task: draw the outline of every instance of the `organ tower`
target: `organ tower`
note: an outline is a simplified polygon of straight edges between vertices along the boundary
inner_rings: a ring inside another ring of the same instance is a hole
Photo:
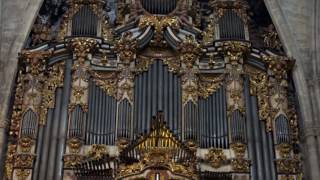
[[[84,179],[138,179],[167,180],[171,179],[256,180],[302,180],[302,170],[299,143],[299,118],[294,86],[291,76],[294,60],[286,56],[276,31],[263,5],[257,7],[253,1],[239,0],[83,0],[52,1],[46,0],[40,10],[24,49],[19,56],[19,63],[12,105],[5,171],[7,179],[35,180]]]

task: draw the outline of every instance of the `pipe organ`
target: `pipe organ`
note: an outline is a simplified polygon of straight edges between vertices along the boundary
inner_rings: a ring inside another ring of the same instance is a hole
[[[252,41],[250,25],[254,23],[249,16],[250,7],[245,0],[210,1],[182,0],[152,0],[118,1],[114,4],[100,0],[69,0],[61,5],[65,10],[55,23],[40,25],[48,27],[53,37],[49,40],[34,35],[42,31],[32,31],[30,46],[21,51],[10,122],[7,155],[5,166],[6,179],[158,179],[277,180],[302,180],[301,157],[299,146],[299,123],[296,103],[289,97],[294,97],[290,73],[295,63],[271,43],[279,44],[276,32],[266,32],[256,41]],[[254,43],[265,41],[266,45],[258,45]]]

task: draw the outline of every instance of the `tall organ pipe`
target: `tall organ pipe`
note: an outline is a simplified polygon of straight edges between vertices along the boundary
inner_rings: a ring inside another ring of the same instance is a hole
[[[118,114],[119,118],[118,119],[118,131],[117,136],[120,137],[129,138],[130,133],[131,129],[131,106],[128,100],[126,98],[119,103],[119,110]]]
[[[249,78],[247,77],[245,77],[244,82],[244,92],[245,96],[246,112],[246,116],[247,124],[246,122],[248,149],[248,154],[252,164],[251,167],[251,175],[253,180],[259,180],[258,176],[257,167],[257,161],[255,145],[254,129],[253,118],[251,112],[251,97],[249,87]]]
[[[257,158],[257,165],[258,179],[260,180],[264,180],[266,176],[265,175],[265,171],[263,153],[263,147],[261,133],[260,121],[258,115],[257,103],[257,99],[254,95],[250,97],[251,101],[251,109],[253,125],[254,134],[255,142],[255,146]]]
[[[32,179],[35,180],[41,179],[45,179],[47,165],[48,163],[48,155],[51,143],[50,136],[52,132],[53,114],[55,110],[53,109],[48,109],[47,117],[45,126],[42,128],[44,128],[43,138],[43,142],[39,141],[38,142],[37,146],[39,149],[37,148],[37,153],[39,158],[36,158],[35,168]],[[55,104],[56,108],[58,103],[57,99],[56,100],[56,106]],[[39,130],[39,132],[39,138],[41,135]],[[56,93],[56,98],[59,98],[57,97],[58,94]],[[39,172],[38,170],[39,168]]]
[[[49,146],[50,146],[49,151],[47,164],[46,165],[47,167],[45,176],[47,176],[43,179],[50,179],[50,180],[54,178],[55,162],[56,150],[57,150],[56,147],[58,139],[58,134],[57,136],[59,125],[59,119],[62,103],[62,89],[58,88],[56,94],[56,105],[54,110],[53,117],[52,132],[50,136],[49,141],[51,142]]]
[[[61,107],[60,118],[59,116],[58,135],[58,139],[57,150],[55,168],[55,174],[54,178],[55,180],[60,179],[62,179],[63,175],[63,156],[65,152],[66,140],[67,135],[68,117],[68,111],[69,99],[71,92],[71,82],[72,78],[71,75],[72,63],[72,59],[67,59],[66,62],[65,75],[64,79],[63,96]]]

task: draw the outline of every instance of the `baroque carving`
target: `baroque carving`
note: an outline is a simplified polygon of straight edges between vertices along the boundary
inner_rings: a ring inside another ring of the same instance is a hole
[[[140,29],[143,29],[149,26],[153,27],[155,31],[155,33],[153,41],[151,41],[152,44],[158,46],[164,46],[165,42],[164,40],[163,42],[163,37],[164,29],[167,27],[169,27],[176,30],[179,29],[179,22],[177,17],[173,16],[165,16],[147,15],[142,15],[144,16],[140,17],[139,24],[140,25],[138,25]]]
[[[25,169],[18,169],[17,168],[16,173],[18,180],[26,180],[29,176],[31,174],[31,170]]]
[[[212,18],[210,18],[209,22],[206,28],[203,32],[202,34],[203,36],[203,41],[204,45],[205,45],[209,44],[213,42],[215,38],[215,26],[214,19]]]
[[[121,62],[127,65],[128,64],[129,64],[135,60],[137,47],[137,41],[131,37],[134,35],[130,32],[126,32],[122,37],[115,45],[115,52],[117,52],[119,56],[120,62]]]
[[[266,129],[269,131],[273,130],[272,129],[272,119],[270,115],[271,113],[271,107],[269,103],[269,90],[270,86],[269,79],[268,75],[265,72],[259,71],[255,69],[248,66],[245,66],[245,70],[250,76],[250,94],[253,95],[257,96],[259,109],[258,110],[259,115],[259,119],[266,122]]]
[[[34,140],[29,137],[23,137],[19,139],[19,144],[21,151],[21,152],[26,153],[31,152],[31,149],[34,144]]]
[[[198,72],[197,70],[193,69],[189,70],[191,71],[185,73],[182,77],[182,100],[183,104],[185,104],[189,101],[194,102],[192,103],[197,104],[198,98],[198,76],[196,75]]]
[[[249,8],[250,8],[247,2],[242,0],[228,1],[223,1],[215,0],[209,2],[209,6],[213,9],[214,15],[214,22],[217,23],[218,21],[224,14],[227,9],[231,9],[240,17],[244,24],[248,24],[248,22],[250,19],[247,12],[248,12]]]
[[[68,140],[67,144],[69,148],[70,153],[75,154],[81,153],[80,152],[82,144],[82,142],[77,138],[72,138]]]
[[[14,161],[14,166],[18,168],[32,168],[34,159],[35,159],[35,155],[34,154],[20,153],[21,154],[16,154],[14,155],[15,163]]]
[[[17,145],[13,144],[9,144],[8,147],[6,159],[5,164],[5,175],[8,180],[12,180],[13,172],[13,168],[15,160],[14,155],[16,151]]]
[[[199,96],[203,98],[207,98],[215,92],[223,85],[224,75],[213,76],[203,75],[199,74],[199,86],[198,93],[199,91]]]
[[[219,168],[224,164],[227,159],[225,153],[224,155],[223,149],[219,149],[213,148],[212,150],[211,148],[206,156],[206,158],[210,163],[210,165],[214,168]]]
[[[88,152],[88,156],[91,157],[96,160],[102,159],[104,156],[108,155],[108,153],[107,146],[102,144],[93,144],[91,147],[90,151]]]
[[[180,61],[189,69],[193,68],[194,65],[198,59],[198,56],[199,58],[201,52],[201,48],[199,44],[198,44],[193,36],[189,35],[187,35],[185,40],[180,44],[177,50],[179,51],[180,55]]]
[[[63,159],[64,163],[64,167],[67,168],[72,168],[76,165],[80,163],[81,163],[81,161],[86,157],[82,155],[72,154],[67,154],[65,155],[64,155]]]
[[[109,27],[108,28],[109,23],[108,18],[105,13],[103,8],[105,4],[105,2],[101,0],[68,0],[67,2],[70,6],[70,7],[64,15],[61,22],[60,26],[60,30],[58,34],[57,39],[59,41],[63,41],[66,36],[68,36],[68,28],[71,27],[71,21],[74,15],[80,10],[83,5],[88,5],[97,16],[101,20],[103,25],[101,31],[102,29],[102,36],[106,41],[112,40],[110,36],[111,31]]]
[[[89,109],[87,104],[88,100],[88,85],[90,66],[86,60],[88,56],[92,51],[96,45],[97,43],[95,39],[89,38],[85,38],[79,37],[81,38],[74,38],[70,41],[69,46],[72,50],[75,61],[73,66],[73,70],[72,79],[73,79],[72,86],[72,94],[69,107],[69,112],[70,112],[77,106],[75,105],[80,105],[85,112]]]
[[[31,45],[34,46],[35,46],[44,42],[46,42],[52,40],[52,33],[51,26],[47,19],[50,17],[40,16],[38,16],[36,22],[33,27],[32,30],[31,38],[32,40]]]
[[[235,158],[231,159],[231,165],[234,171],[241,172],[249,172],[250,164],[250,160],[246,159],[245,156],[246,149],[246,145],[241,143],[233,143],[235,144],[231,144],[231,148],[233,151],[235,155]]]
[[[265,33],[263,35],[264,43],[266,47],[272,49],[276,50],[281,51],[282,45],[282,44],[279,38],[278,33],[277,33],[275,28],[273,24],[270,24],[267,29]]]
[[[243,90],[243,79],[241,75],[243,74],[243,64],[244,58],[249,51],[252,44],[245,42],[232,41],[228,41],[223,43],[223,54],[225,55],[226,67],[225,74],[226,72],[226,83],[227,95],[228,115],[230,115],[233,111],[238,110],[243,113],[245,112],[245,108]]]
[[[46,76],[46,80],[44,83],[41,97],[42,95],[41,111],[39,116],[40,120],[40,125],[45,125],[47,116],[48,109],[50,108],[54,108],[55,102],[55,94],[56,88],[61,87],[63,86],[64,74],[64,63],[58,63],[48,68],[48,75]]]
[[[117,89],[118,77],[118,73],[116,72],[104,73],[100,73],[93,71],[91,71],[91,75],[93,78],[93,80],[96,84],[98,86],[104,90],[109,96],[117,97]]]

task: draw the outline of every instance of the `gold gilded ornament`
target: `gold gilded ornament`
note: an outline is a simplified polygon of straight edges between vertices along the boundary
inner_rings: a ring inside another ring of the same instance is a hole
[[[210,163],[213,168],[219,168],[224,164],[227,159],[227,158],[224,154],[223,149],[212,148],[212,150],[211,148],[206,156],[206,158]]]
[[[177,49],[180,54],[180,58],[181,62],[185,64],[188,69],[191,69],[195,63],[198,59],[198,58],[201,53],[201,49],[200,45],[196,42],[195,38],[191,35],[187,35],[184,41],[179,45],[178,49]]]
[[[96,160],[102,159],[105,155],[109,155],[108,154],[107,146],[102,144],[93,144],[91,147],[90,152],[89,150],[88,156],[91,157]]]
[[[116,42],[115,47],[115,52],[118,53],[119,57],[121,62],[125,64],[130,64],[133,60],[134,62],[136,54],[137,48],[137,41],[131,37],[133,36],[132,32],[126,32],[118,42]]]
[[[69,148],[70,153],[71,153],[75,154],[80,153],[81,148],[82,144],[82,142],[77,138],[72,138],[68,140],[67,144]]]

